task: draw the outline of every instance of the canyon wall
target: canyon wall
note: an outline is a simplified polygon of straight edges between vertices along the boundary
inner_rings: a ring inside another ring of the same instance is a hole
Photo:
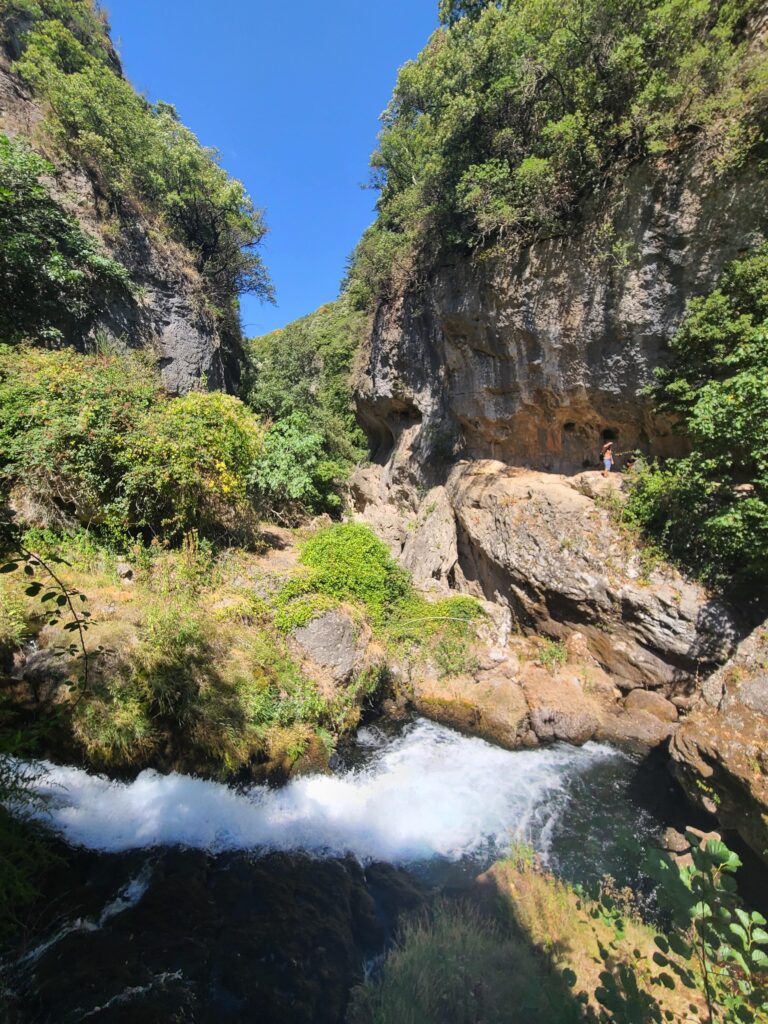
[[[62,207],[75,215],[86,233],[99,240],[109,254],[126,267],[133,285],[132,294],[105,296],[100,314],[84,333],[73,332],[64,340],[82,350],[92,345],[98,337],[120,347],[149,349],[155,354],[165,386],[172,394],[184,393],[204,381],[210,389],[228,388],[237,377],[238,353],[226,350],[202,282],[192,262],[191,254],[146,217],[138,205],[120,211],[119,220],[110,209],[95,180],[74,161],[64,162],[46,140],[43,109],[11,69],[12,52],[0,51],[0,133],[27,140],[41,155],[54,159],[55,173],[47,183],[52,194]]]
[[[768,183],[755,164],[721,177],[706,150],[689,147],[667,157],[633,165],[581,203],[578,224],[557,237],[539,239],[506,260],[458,259],[432,268],[418,283],[409,283],[377,308],[357,395],[359,415],[381,463],[393,460],[402,432],[409,431],[409,444],[424,473],[458,458],[491,458],[515,465],[570,473],[596,465],[602,439],[616,439],[618,448],[668,456],[682,451],[668,419],[653,414],[650,401],[643,393],[690,298],[711,289],[724,266],[768,232]],[[419,425],[415,439],[408,429]]]

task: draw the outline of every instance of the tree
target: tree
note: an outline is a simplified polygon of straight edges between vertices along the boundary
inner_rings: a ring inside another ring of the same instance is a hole
[[[685,319],[670,342],[670,365],[658,371],[654,392],[658,408],[678,418],[678,429],[688,438],[692,450],[688,457],[640,468],[634,479],[627,513],[663,542],[674,558],[720,584],[765,585],[768,580],[768,244],[727,267],[717,288],[711,294],[690,301]]]
[[[441,0],[439,7],[439,14],[441,25],[454,25],[461,17],[477,18],[492,0]]]

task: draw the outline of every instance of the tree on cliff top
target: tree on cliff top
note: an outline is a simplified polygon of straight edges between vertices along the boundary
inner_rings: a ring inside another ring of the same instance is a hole
[[[760,7],[759,0],[645,0],[519,0],[496,3],[479,0],[443,0],[440,10],[445,27],[436,32],[420,55],[401,69],[372,161],[375,185],[380,189],[377,223],[365,235],[353,258],[349,292],[362,304],[373,305],[404,266],[412,277],[414,261],[430,267],[448,250],[501,253],[539,235],[565,232],[576,220],[579,200],[608,177],[617,165],[675,150],[686,139],[706,133],[714,169],[739,165],[763,139],[768,121],[768,79],[764,49],[754,44],[749,28]]]

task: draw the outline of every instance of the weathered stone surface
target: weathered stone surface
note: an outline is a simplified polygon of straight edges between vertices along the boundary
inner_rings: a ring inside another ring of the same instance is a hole
[[[624,705],[628,712],[644,712],[652,715],[662,721],[673,723],[678,720],[678,711],[674,704],[656,692],[637,689],[630,692],[625,700]]]
[[[692,802],[716,816],[723,828],[737,831],[759,856],[768,862],[768,719],[738,704],[718,713],[711,710],[696,713],[683,724],[673,738],[670,748],[676,775]]]
[[[305,626],[295,630],[292,640],[300,648],[302,655],[330,675],[334,683],[341,684],[350,680],[365,653],[365,640],[361,638],[359,629],[350,614],[341,609],[333,609],[316,617]]]
[[[444,488],[431,489],[421,503],[417,516],[409,523],[400,558],[403,565],[412,573],[415,584],[425,588],[447,590],[458,559],[456,523],[454,512]]]
[[[583,744],[596,735],[600,720],[600,708],[584,691],[576,677],[563,677],[551,678],[540,672],[534,679],[530,673],[525,673],[522,684],[530,712],[531,727],[540,741],[563,741],[575,744]]]
[[[531,729],[528,704],[522,688],[516,679],[509,663],[505,663],[486,671],[480,671],[475,678],[464,676],[443,681],[423,671],[414,683],[413,702],[415,710],[429,718],[468,734],[478,736],[508,749],[535,744],[536,738]]]
[[[631,752],[644,753],[666,744],[677,726],[645,711],[640,710],[631,712],[615,709],[602,717],[595,734],[595,739],[613,744]]]
[[[620,452],[638,449],[664,455],[680,451],[681,442],[665,418],[652,414],[650,398],[641,394],[691,296],[710,290],[724,265],[768,228],[768,183],[755,164],[727,178],[715,174],[708,154],[693,147],[661,160],[649,160],[628,170],[612,185],[582,202],[579,225],[565,237],[541,238],[506,261],[445,261],[390,297],[377,310],[357,398],[360,417],[383,463],[402,450],[406,434],[425,479],[436,483],[434,468],[458,457],[499,459],[508,463],[571,473],[597,465],[603,432],[610,431]],[[626,244],[627,259],[618,263],[608,255],[606,236]]]
[[[498,463],[479,462],[454,469],[447,486],[459,523],[459,563],[465,587],[509,604],[521,622],[553,636],[567,636],[574,628],[584,634],[596,659],[614,674],[617,682],[673,690],[683,687],[695,675],[724,661],[731,651],[740,626],[722,604],[709,599],[705,591],[672,571],[645,576],[635,544],[612,524],[609,512],[569,486],[565,478],[510,470]]]
[[[741,643],[734,657],[703,684],[703,705],[687,718],[672,740],[671,749],[676,774],[692,802],[716,816],[723,828],[736,830],[758,855],[768,862],[768,674],[765,667],[768,660],[768,629],[765,623]]]

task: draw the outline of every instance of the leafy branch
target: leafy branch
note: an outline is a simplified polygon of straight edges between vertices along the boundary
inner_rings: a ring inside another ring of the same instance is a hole
[[[61,653],[67,653],[74,657],[79,654],[83,663],[83,672],[81,696],[89,689],[89,658],[86,642],[86,633],[90,624],[91,612],[82,607],[87,601],[87,596],[75,588],[69,587],[57,572],[54,566],[70,566],[61,556],[50,555],[46,558],[28,549],[23,543],[16,541],[16,556],[0,567],[0,574],[9,574],[22,569],[29,581],[25,591],[27,596],[40,599],[50,626],[56,626],[67,613],[70,620],[64,624],[63,629],[70,634],[76,634],[76,639]],[[34,578],[41,571],[47,579]]]

